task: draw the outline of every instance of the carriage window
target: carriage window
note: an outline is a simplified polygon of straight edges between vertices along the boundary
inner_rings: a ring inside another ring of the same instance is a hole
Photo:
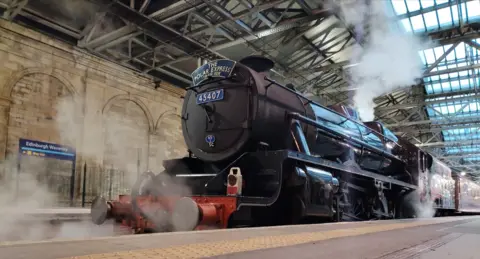
[[[425,171],[426,171],[425,168],[424,161],[423,156],[424,158],[423,152],[422,154],[419,150],[419,156],[418,156],[419,158],[420,170]]]

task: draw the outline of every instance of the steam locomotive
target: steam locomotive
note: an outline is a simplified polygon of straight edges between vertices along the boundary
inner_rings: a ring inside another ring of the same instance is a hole
[[[192,73],[192,86],[187,89],[181,115],[183,135],[190,154],[186,157],[163,161],[165,171],[156,175],[150,172],[142,174],[133,186],[131,195],[121,195],[118,200],[108,201],[99,196],[92,202],[91,213],[93,223],[100,224],[111,218],[140,232],[183,231],[210,228],[224,228],[246,226],[260,226],[309,222],[401,218],[418,216],[420,205],[431,201],[438,211],[453,212],[461,210],[460,183],[468,180],[454,180],[449,168],[431,155],[390,131],[379,122],[362,122],[354,109],[343,105],[323,106],[303,96],[290,87],[281,85],[268,77],[268,72],[275,65],[270,59],[257,56],[249,56],[239,61],[217,60],[203,65]],[[470,209],[479,211],[480,203],[475,201],[478,194],[478,185],[476,193],[467,192]]]

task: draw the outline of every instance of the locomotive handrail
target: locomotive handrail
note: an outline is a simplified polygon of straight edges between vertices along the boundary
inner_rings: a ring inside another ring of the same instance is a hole
[[[288,115],[291,119],[295,119],[301,121],[314,127],[319,128],[331,134],[336,135],[363,146],[366,147],[382,156],[386,156],[393,159],[402,161],[399,158],[387,152],[362,141],[356,139],[352,137],[341,132],[338,132],[331,129],[321,124],[316,121],[302,115],[298,113],[292,112],[294,113],[288,113]]]
[[[276,85],[294,94],[298,97],[303,99],[307,101],[306,105],[307,104],[311,103],[322,108],[327,110],[344,118],[347,120],[352,122],[359,126],[365,127],[368,131],[376,132],[376,131],[369,128],[365,125],[364,124],[357,121],[351,119],[338,112],[318,103],[293,90],[286,87],[286,86],[282,85],[274,80],[269,78],[265,75],[264,79],[272,84]],[[383,133],[377,132],[379,134],[383,137],[388,139]]]

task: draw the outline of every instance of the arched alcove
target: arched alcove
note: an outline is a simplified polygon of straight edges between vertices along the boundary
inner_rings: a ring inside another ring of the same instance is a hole
[[[106,192],[111,182],[113,195],[128,193],[130,188],[136,179],[138,174],[146,170],[148,166],[149,135],[153,126],[150,113],[145,105],[139,99],[126,96],[117,96],[108,101],[103,110],[103,124],[104,148],[103,161],[104,173],[101,183],[102,183],[101,192]]]
[[[173,111],[168,111],[159,116],[155,125],[155,135],[152,137],[150,147],[150,162],[151,168],[155,168],[155,171],[160,172],[163,168],[162,164],[163,160],[168,159],[180,158],[186,156],[188,153],[183,136],[181,124],[181,117]]]
[[[37,70],[33,69],[21,71],[13,75],[12,79],[8,81],[4,89],[4,95],[8,95],[11,101],[8,113],[8,128],[6,134],[6,150],[7,156],[14,157],[19,151],[19,138],[52,143],[75,147],[80,131],[71,131],[66,123],[75,123],[78,115],[75,103],[76,92],[71,84],[64,78],[51,71]],[[41,156],[26,156],[21,159],[20,188],[19,192],[26,197],[35,198],[46,205],[57,205],[61,203],[67,203],[70,195],[70,181],[72,173],[73,162],[54,159],[47,159]]]

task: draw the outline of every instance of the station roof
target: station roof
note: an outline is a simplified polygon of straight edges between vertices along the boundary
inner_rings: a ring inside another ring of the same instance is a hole
[[[263,55],[273,60],[276,65],[272,72],[272,77],[281,82],[294,84],[298,90],[325,104],[340,103],[351,103],[355,86],[349,74],[351,58],[355,51],[368,45],[368,26],[359,31],[349,20],[353,14],[345,14],[343,3],[352,1],[331,0],[327,1],[313,0],[59,0],[0,0],[0,6],[4,19],[11,20],[71,44],[79,48],[158,80],[166,81],[183,88],[190,84],[190,73],[205,60],[224,58],[238,60],[248,55]],[[394,132],[406,137],[419,146],[433,153],[456,171],[465,171],[480,176],[480,118],[478,101],[480,36],[480,1],[474,0],[388,0],[389,5],[398,29],[403,33],[431,40],[433,44],[418,52],[418,60],[423,63],[423,79],[410,86],[383,93],[374,100],[376,119],[381,121]]]
[[[414,135],[414,140],[418,145],[433,151],[441,158],[457,170],[470,171],[474,174],[478,174],[480,158],[480,112],[479,92],[480,82],[480,66],[479,62],[480,46],[480,36],[478,32],[480,19],[480,1],[414,0],[404,1],[390,0],[400,23],[405,32],[421,35],[436,35],[432,38],[439,39],[439,44],[420,51],[419,55],[426,72],[423,81],[425,105],[409,109],[410,114],[420,109],[426,110],[426,116],[429,125],[416,124],[415,126],[407,124],[401,126],[405,133]],[[419,135],[427,135],[421,140]]]

